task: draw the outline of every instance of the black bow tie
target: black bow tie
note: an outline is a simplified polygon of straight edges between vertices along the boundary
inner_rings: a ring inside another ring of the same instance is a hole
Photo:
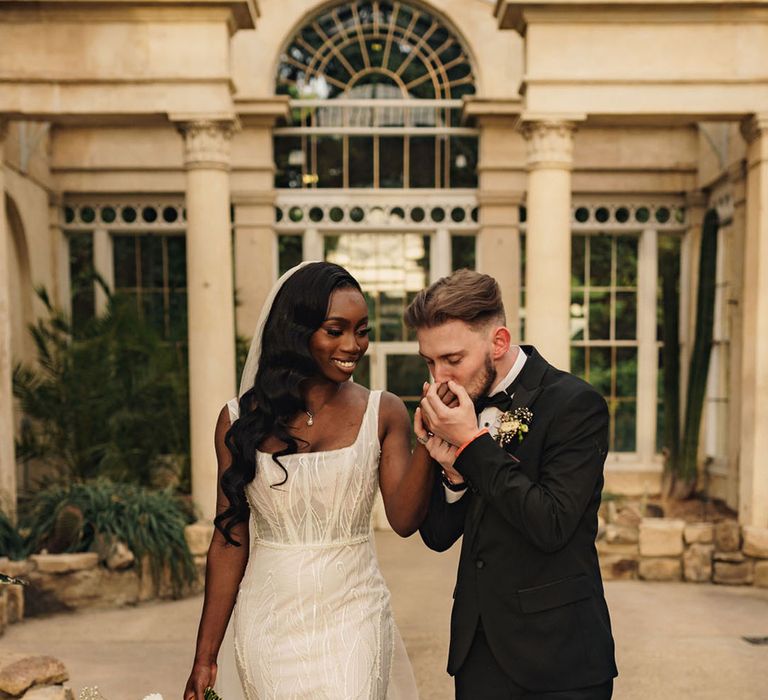
[[[495,407],[502,411],[506,411],[510,409],[512,404],[512,398],[510,390],[513,388],[510,386],[505,391],[499,392],[491,396],[484,396],[480,397],[474,402],[476,414],[480,414],[484,410],[489,407]]]

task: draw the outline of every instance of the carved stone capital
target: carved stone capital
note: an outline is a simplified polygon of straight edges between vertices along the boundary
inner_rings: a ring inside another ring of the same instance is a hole
[[[753,143],[758,137],[766,135],[768,131],[768,115],[764,114],[757,114],[744,119],[741,123],[740,128],[742,135],[748,144]]]
[[[572,122],[557,120],[525,121],[520,128],[527,143],[527,164],[529,169],[548,168],[571,169],[573,164],[573,136],[576,125]]]
[[[237,124],[232,121],[201,120],[181,122],[178,128],[184,137],[185,149],[185,165],[187,169],[200,168],[211,168],[228,170],[230,166],[230,144],[232,136],[237,129]]]

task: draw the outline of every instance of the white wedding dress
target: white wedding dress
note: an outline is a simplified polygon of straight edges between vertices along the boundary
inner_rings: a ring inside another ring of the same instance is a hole
[[[245,700],[413,700],[418,697],[412,670],[391,611],[390,594],[378,566],[371,529],[371,512],[378,487],[379,462],[378,417],[381,392],[371,392],[355,443],[336,450],[295,454],[280,458],[289,473],[285,485],[275,486],[286,476],[267,453],[257,453],[257,474],[245,491],[251,508],[251,544],[248,564],[241,583],[229,632],[234,638],[235,660]],[[236,700],[235,690],[225,680],[230,674],[223,659],[218,688],[224,700]],[[237,419],[237,401],[229,402],[231,420]]]

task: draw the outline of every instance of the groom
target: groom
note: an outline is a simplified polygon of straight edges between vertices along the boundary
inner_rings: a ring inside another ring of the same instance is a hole
[[[443,552],[464,534],[454,598],[448,672],[455,676],[456,700],[507,700],[514,698],[557,700],[601,700],[610,698],[616,671],[613,640],[594,542],[608,440],[608,411],[605,401],[589,384],[548,364],[532,346],[513,346],[497,282],[489,276],[462,269],[421,291],[407,309],[405,320],[417,333],[419,348],[434,379],[422,400],[415,419],[416,436],[439,465],[428,513],[419,531],[428,547]],[[459,399],[449,407],[443,402],[446,386]]]

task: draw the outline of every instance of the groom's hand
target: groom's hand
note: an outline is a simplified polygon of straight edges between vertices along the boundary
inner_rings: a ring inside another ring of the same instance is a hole
[[[445,405],[438,393],[437,385],[431,384],[420,404],[422,420],[431,432],[444,441],[453,445],[459,446],[472,439],[478,432],[477,421],[472,400],[462,386],[451,380],[447,384],[448,389],[458,398],[458,405],[452,408]]]

